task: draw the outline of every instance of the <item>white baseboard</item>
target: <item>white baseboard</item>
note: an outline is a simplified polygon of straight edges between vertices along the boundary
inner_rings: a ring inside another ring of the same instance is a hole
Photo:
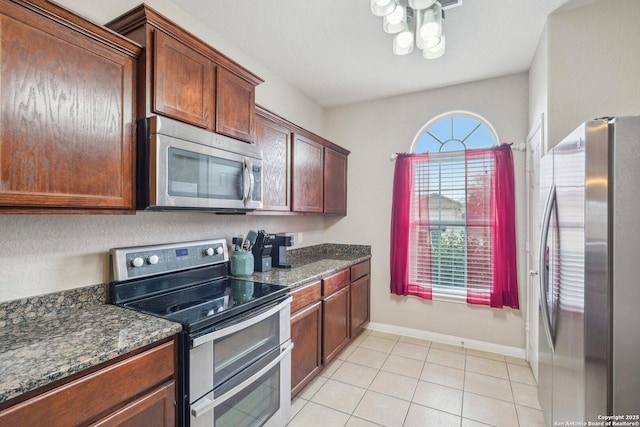
[[[366,327],[367,329],[377,331],[406,336],[458,346],[466,348],[501,354],[522,359],[526,359],[526,352],[524,348],[513,347],[465,338],[426,331],[385,324],[370,322]]]

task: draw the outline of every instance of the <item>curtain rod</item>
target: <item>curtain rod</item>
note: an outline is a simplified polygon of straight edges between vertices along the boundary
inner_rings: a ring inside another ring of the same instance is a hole
[[[517,143],[519,144],[512,143],[508,143],[510,146],[512,150],[521,151],[526,151],[526,143]],[[443,157],[447,154],[457,153],[452,151],[453,152],[443,152],[431,153],[431,155],[436,157],[436,158],[441,156],[439,155],[443,155]],[[390,161],[395,161],[400,153],[392,153],[390,157]],[[473,151],[473,149],[469,150],[462,150],[465,151]]]

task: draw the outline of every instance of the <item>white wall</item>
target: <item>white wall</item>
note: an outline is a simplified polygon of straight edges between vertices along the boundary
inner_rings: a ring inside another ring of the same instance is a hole
[[[524,310],[496,309],[442,301],[428,301],[413,297],[398,297],[389,293],[389,231],[394,163],[389,159],[392,153],[408,151],[415,135],[428,120],[441,113],[453,110],[467,110],[481,115],[492,124],[503,142],[524,142],[527,134],[528,84],[527,73],[515,75],[326,110],[325,130],[329,139],[351,150],[348,168],[348,215],[344,220],[328,223],[326,241],[372,245],[372,306],[371,313],[373,322],[455,336],[524,349],[525,341]],[[520,304],[523,309],[526,305],[525,200],[525,152],[514,151],[516,174],[516,202],[520,297]]]
[[[593,4],[552,14],[548,20],[548,126],[549,146],[553,147],[582,122],[596,117],[640,114],[640,18],[640,0],[603,0]]]
[[[30,296],[108,282],[108,249],[115,247],[220,237],[230,238],[235,235],[245,233],[250,229],[264,229],[270,232],[290,231],[303,232],[304,242],[298,246],[305,246],[324,242],[325,219],[321,217],[277,217],[225,215],[215,215],[204,213],[160,213],[142,212],[134,216],[92,215],[62,216],[42,215],[0,215],[0,302]],[[259,104],[322,136],[323,110],[317,105],[262,65],[248,57],[225,39],[185,12],[171,0],[148,0],[146,3],[266,80],[257,88],[256,100]],[[103,24],[140,4],[140,0],[56,0],[62,5],[98,24]]]
[[[538,43],[529,72],[529,115],[528,128],[531,132],[542,120],[543,126],[543,142],[548,141],[547,128],[546,123],[548,119],[548,100],[547,96],[548,90],[548,30],[546,25],[545,29]],[[542,147],[544,153],[546,147]]]

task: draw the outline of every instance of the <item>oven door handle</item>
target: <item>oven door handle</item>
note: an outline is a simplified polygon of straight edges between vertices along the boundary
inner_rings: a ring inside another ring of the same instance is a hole
[[[192,341],[192,347],[194,348],[203,344],[234,333],[241,330],[249,327],[260,322],[285,308],[293,300],[290,296],[282,302],[262,312],[248,318],[248,319],[202,336],[194,338]]]
[[[287,357],[295,345],[289,341],[287,346],[282,349],[280,355],[259,371],[235,387],[219,397],[212,400],[206,397],[202,399],[195,404],[191,405],[190,412],[193,417],[197,418],[212,410],[247,387],[252,384]]]

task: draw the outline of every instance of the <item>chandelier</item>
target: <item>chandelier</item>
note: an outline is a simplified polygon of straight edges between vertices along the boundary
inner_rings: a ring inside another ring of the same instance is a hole
[[[435,0],[371,0],[371,10],[374,15],[383,17],[383,28],[386,33],[393,35],[393,52],[397,55],[405,55],[410,53],[414,50],[414,46],[422,50],[424,59],[438,59],[445,53],[445,36],[443,28],[444,20],[444,13],[441,1]]]

